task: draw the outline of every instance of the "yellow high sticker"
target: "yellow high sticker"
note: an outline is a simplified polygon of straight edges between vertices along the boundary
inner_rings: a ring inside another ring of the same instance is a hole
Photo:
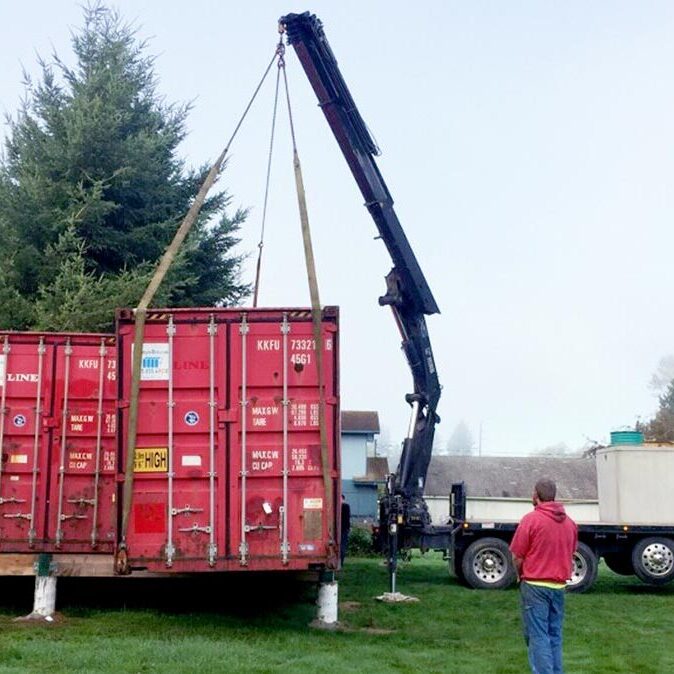
[[[134,472],[138,473],[145,472],[168,472],[168,448],[164,447],[162,448],[136,448],[134,458]]]

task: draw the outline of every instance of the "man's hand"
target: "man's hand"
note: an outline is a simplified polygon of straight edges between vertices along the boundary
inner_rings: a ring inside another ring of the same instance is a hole
[[[521,578],[521,574],[523,562],[524,560],[517,557],[513,555],[513,561],[515,568],[517,576],[517,581],[520,582]]]

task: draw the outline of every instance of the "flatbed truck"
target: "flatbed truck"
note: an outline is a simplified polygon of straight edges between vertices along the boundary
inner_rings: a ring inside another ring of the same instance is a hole
[[[591,589],[597,578],[599,560],[603,559],[609,570],[621,575],[635,575],[646,584],[663,585],[674,580],[674,525],[591,522],[577,522],[579,543],[574,556],[573,572],[567,587],[568,591],[581,592]],[[506,520],[479,521],[466,519],[466,492],[464,483],[454,483],[450,492],[449,525],[453,531],[447,555],[451,571],[462,583],[477,589],[504,589],[516,580],[515,570],[508,547],[518,523]]]

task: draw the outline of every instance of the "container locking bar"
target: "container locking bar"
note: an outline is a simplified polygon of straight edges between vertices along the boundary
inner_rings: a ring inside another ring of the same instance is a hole
[[[246,520],[247,470],[247,408],[248,404],[247,391],[247,336],[250,329],[247,320],[246,314],[244,312],[239,330],[241,337],[242,367],[241,399],[240,403],[241,407],[241,469],[240,473],[241,481],[241,505],[240,510],[241,532],[241,538],[239,550],[240,556],[240,564],[243,566],[247,565],[248,547],[246,539],[247,529]]]
[[[217,333],[217,327],[214,314],[210,314],[208,329],[209,341],[209,474],[209,520],[210,536],[208,552],[209,565],[214,567],[217,557],[217,548],[215,536],[215,518],[216,484],[215,455],[216,446],[215,439],[217,402],[215,392],[215,370],[216,366],[215,355],[215,340]]]
[[[2,355],[4,363],[2,382],[2,394],[0,400],[0,459],[4,453],[4,440],[5,420],[7,412],[6,403],[7,377],[9,369],[9,353],[11,349],[9,342],[9,337],[5,334],[3,341]],[[0,489],[2,484],[2,477],[3,463],[1,459],[0,462]],[[17,501],[4,500],[0,496],[0,504]]]
[[[178,531],[184,533],[202,533],[211,534],[212,530],[210,526],[201,526],[195,523],[192,527],[184,528],[179,528]]]
[[[25,519],[32,522],[33,516],[31,513],[10,513],[8,514],[3,514],[3,518],[10,519]]]
[[[260,524],[256,525],[245,525],[246,532],[251,532],[269,530],[276,530],[280,528],[274,525],[265,525]]]
[[[173,320],[172,313],[169,317],[166,330],[168,337],[168,396],[167,403],[168,425],[167,490],[168,510],[167,525],[166,566],[172,567],[175,550],[173,539],[173,522],[172,518],[173,510],[174,453],[174,411],[175,407],[174,396],[174,375],[173,371],[174,353],[174,338],[176,330]]]
[[[86,506],[95,506],[97,500],[93,498],[91,499],[79,498],[77,499],[68,499],[67,502],[68,503],[77,505],[81,507]]]
[[[81,520],[88,519],[87,515],[77,513],[69,514],[62,513],[59,518],[61,522],[69,520]]]
[[[171,508],[171,516],[177,516],[181,514],[194,514],[203,512],[203,508],[193,508],[187,504],[182,508]]]
[[[17,497],[12,496],[7,498],[0,497],[0,505],[8,504],[11,503],[15,503],[17,504],[26,502],[26,500],[17,498]]]
[[[97,547],[97,527],[100,474],[100,467],[102,444],[103,399],[104,387],[104,368],[106,351],[105,340],[102,338],[99,350],[99,371],[98,392],[96,446],[95,459],[94,484],[94,497],[91,504],[94,509],[92,520],[91,541],[91,548]]]
[[[65,359],[64,388],[62,415],[61,438],[59,460],[58,514],[57,517],[57,526],[55,538],[55,546],[60,549],[63,538],[63,532],[60,523],[71,518],[66,518],[63,514],[63,504],[65,473],[65,462],[69,408],[70,369],[71,365],[72,348],[70,338],[68,338],[64,349]]]
[[[38,469],[39,464],[38,460],[39,456],[41,421],[42,413],[42,382],[44,361],[44,357],[46,350],[43,337],[40,337],[38,348],[38,372],[36,386],[35,423],[33,449],[32,486],[31,505],[31,512],[29,516],[20,515],[18,516],[30,520],[31,524],[28,534],[28,540],[29,546],[33,546],[37,535],[34,527],[36,511]]]
[[[289,410],[288,385],[288,335],[291,330],[287,313],[284,313],[281,327],[281,331],[283,338],[283,398],[282,402],[283,414],[283,467],[282,471],[283,487],[283,504],[279,511],[280,520],[281,548],[282,563],[287,565],[289,554],[288,526],[287,522],[288,504],[288,419]]]

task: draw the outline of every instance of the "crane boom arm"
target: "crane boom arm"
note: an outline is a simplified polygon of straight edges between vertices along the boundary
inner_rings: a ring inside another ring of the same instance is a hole
[[[394,512],[410,524],[426,525],[429,521],[422,495],[431,455],[435,425],[439,420],[435,411],[441,394],[425,317],[440,311],[394,210],[392,197],[373,158],[380,153],[350,94],[318,18],[308,12],[301,14],[288,14],[278,21],[287,34],[288,43],[293,46],[314,91],[320,106],[365,200],[365,204],[393,261],[393,268],[386,277],[386,292],[378,301],[391,307],[402,338],[402,346],[412,373],[415,391],[405,397],[412,406],[412,416],[398,469],[389,488],[386,518]]]

